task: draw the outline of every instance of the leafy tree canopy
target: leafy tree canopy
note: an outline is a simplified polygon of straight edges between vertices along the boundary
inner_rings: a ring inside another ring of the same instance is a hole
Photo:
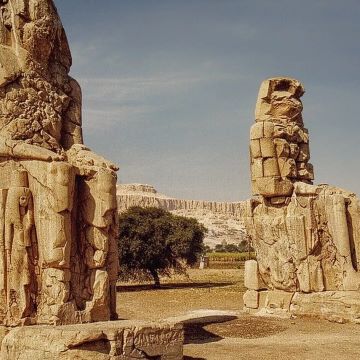
[[[170,275],[171,270],[183,273],[186,271],[186,266],[190,266],[195,264],[200,254],[202,254],[204,249],[203,240],[207,229],[196,220],[197,219],[173,215],[169,212],[155,207],[146,208],[138,207],[132,207],[120,215],[119,228],[119,239],[118,243],[119,251],[119,257],[122,273],[140,273],[152,276],[156,286],[160,286],[159,275]]]

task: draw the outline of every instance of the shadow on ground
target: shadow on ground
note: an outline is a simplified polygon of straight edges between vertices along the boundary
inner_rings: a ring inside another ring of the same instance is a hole
[[[206,360],[205,358],[195,357],[188,356],[184,356],[183,359],[184,360]]]
[[[200,324],[193,323],[189,324],[184,324],[184,344],[201,344],[219,341],[223,339],[223,337],[217,335],[211,332],[204,329],[204,324]]]
[[[219,341],[223,339],[224,337],[208,329],[209,325],[216,325],[221,326],[222,323],[227,323],[236,319],[236,316],[228,315],[217,315],[215,320],[214,316],[206,316],[202,318],[190,319],[183,321],[184,331],[184,344],[201,344]]]
[[[153,284],[130,285],[117,285],[117,291],[120,292],[146,291],[157,290],[157,291],[162,290],[180,289],[195,288],[213,288],[231,286],[235,285],[237,283],[229,282],[216,283],[204,282],[200,283],[196,282],[197,283],[169,283],[163,284],[159,287],[156,288]]]
[[[225,338],[240,338],[249,339],[267,337],[280,333],[287,330],[289,326],[288,321],[277,319],[246,316],[238,318],[235,316],[225,316],[222,320],[212,321],[204,321],[197,319],[194,322],[194,319],[183,323],[184,326],[185,344],[204,344],[219,341]]]

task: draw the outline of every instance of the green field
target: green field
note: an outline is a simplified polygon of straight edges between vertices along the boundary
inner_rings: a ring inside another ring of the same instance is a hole
[[[209,257],[209,262],[242,262],[251,259],[255,259],[255,253],[253,252],[248,253],[248,252],[235,253],[223,252],[210,252],[205,255]]]

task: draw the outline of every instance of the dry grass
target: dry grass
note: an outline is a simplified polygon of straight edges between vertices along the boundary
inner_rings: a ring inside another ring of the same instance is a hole
[[[179,315],[191,310],[206,309],[229,310],[241,310],[243,306],[243,302],[242,297],[245,290],[243,284],[243,269],[190,269],[188,272],[189,277],[181,276],[175,276],[169,279],[167,278],[162,279],[162,287],[154,290],[151,283],[133,284],[126,284],[122,283],[118,285],[118,311],[120,318],[129,319],[157,320]]]

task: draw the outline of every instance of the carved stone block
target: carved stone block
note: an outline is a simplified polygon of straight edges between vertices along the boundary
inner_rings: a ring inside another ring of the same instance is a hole
[[[253,309],[257,309],[259,306],[259,292],[255,290],[248,290],[244,293],[243,297],[244,305],[246,308]]]
[[[276,177],[280,175],[279,166],[278,162],[276,158],[265,158],[263,164],[264,173],[264,177]]]
[[[257,188],[260,194],[270,197],[275,196],[290,196],[293,190],[293,186],[292,182],[288,180],[284,180],[279,177],[263,177],[256,180]]]
[[[263,163],[263,159],[261,158],[259,159],[254,159],[252,165],[252,170],[251,168],[252,174],[252,175],[254,179],[261,178],[264,176]]]
[[[254,140],[251,140],[250,145],[250,150],[252,158],[256,159],[257,158],[261,158],[262,156],[260,145],[260,140],[258,139]]]
[[[270,138],[261,138],[260,141],[261,154],[263,158],[266,158],[275,157],[275,146],[272,139]]]
[[[183,356],[183,344],[184,338],[182,325],[163,322],[162,324],[148,323],[137,321],[116,321],[88,324],[53,327],[36,326],[28,327],[20,327],[11,331],[5,336],[0,354],[2,360],[11,360],[18,358],[37,360],[51,360],[55,359],[64,360],[91,359],[95,360],[102,359],[150,359],[181,360]]]
[[[265,121],[263,122],[264,130],[264,138],[269,138],[273,139],[274,126],[273,122],[269,121]]]
[[[255,140],[260,139],[264,137],[264,129],[263,122],[259,122],[254,124],[253,124],[250,130],[250,140]]]

